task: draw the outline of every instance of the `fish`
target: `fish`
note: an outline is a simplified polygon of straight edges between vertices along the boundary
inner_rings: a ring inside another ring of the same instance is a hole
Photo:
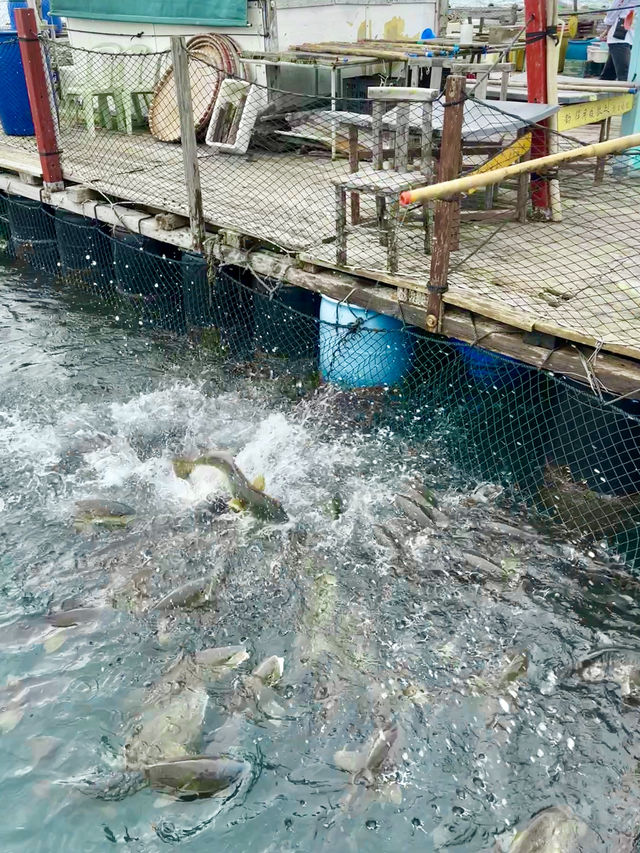
[[[136,510],[127,504],[119,501],[98,499],[83,499],[76,502],[75,524],[79,527],[95,526],[109,528],[123,527],[130,523],[136,515]]]
[[[208,702],[208,695],[204,684],[183,686],[176,695],[171,696],[147,713],[137,722],[130,737],[124,747],[127,770],[141,770],[147,765],[163,760],[171,760],[192,755],[198,746]]]
[[[425,507],[419,505],[403,495],[396,495],[394,501],[397,507],[410,519],[421,528],[426,529],[435,529],[435,525],[428,511],[430,508],[428,505]]]
[[[255,480],[252,485],[237,466],[232,455],[225,451],[213,451],[194,460],[174,459],[173,464],[175,475],[184,479],[188,478],[196,466],[207,465],[215,468],[225,476],[232,499],[228,504],[234,509],[245,510],[260,520],[282,523],[288,521],[288,516],[281,503],[264,492],[264,481]]]
[[[232,645],[207,649],[190,654],[180,653],[176,660],[160,679],[149,691],[145,700],[145,704],[156,704],[163,699],[176,694],[189,685],[206,684],[221,677],[231,669],[235,668],[248,659],[249,655],[244,645]]]
[[[640,492],[621,496],[594,491],[583,481],[575,481],[569,467],[547,462],[544,471],[543,482],[538,491],[538,495],[545,508],[553,513],[559,522],[570,532],[608,539],[630,527],[640,524]]]
[[[284,658],[274,655],[264,659],[253,671],[251,676],[257,679],[263,684],[269,686],[273,686],[282,678],[284,671]]]
[[[378,729],[362,750],[339,750],[334,755],[334,763],[339,769],[351,774],[352,782],[356,784],[361,783],[370,786],[374,784],[377,776],[381,771],[388,759],[390,752],[398,737],[398,730],[396,726],[389,726],[383,729]]]
[[[47,622],[53,626],[59,628],[64,628],[73,627],[85,623],[93,622],[99,619],[104,610],[99,608],[83,607],[79,607],[73,609],[56,612],[48,614],[46,618]]]
[[[612,647],[596,651],[586,657],[575,667],[574,672],[582,681],[589,683],[596,683],[604,681],[613,681],[619,685],[621,695],[625,703],[635,705],[640,704],[640,652],[630,648],[620,647]]]
[[[281,680],[284,670],[284,658],[273,655],[266,658],[245,678],[232,699],[231,704],[234,714],[247,714],[253,717],[257,712],[273,721],[277,721],[286,716],[285,710],[280,703],[273,687]]]
[[[104,800],[119,800],[134,793],[151,783],[146,771],[149,766],[166,765],[182,759],[198,758],[203,725],[208,702],[207,682],[236,666],[248,657],[245,646],[229,646],[202,650],[191,655],[182,655],[147,696],[142,712],[131,727],[131,732],[124,746],[124,770],[106,773],[100,771],[70,782],[82,793]]]
[[[499,683],[502,687],[510,684],[519,679],[528,672],[529,658],[528,651],[524,649],[516,652],[511,656],[506,666],[503,670],[500,677]]]
[[[577,853],[581,850],[580,840],[586,833],[587,828],[567,807],[553,806],[542,811],[535,816],[524,830],[516,834],[508,849],[509,853]]]
[[[160,612],[174,609],[180,607],[185,609],[202,607],[212,602],[214,597],[213,593],[214,579],[201,578],[181,585],[162,597],[150,606],[148,610]]]
[[[229,758],[204,755],[156,763],[145,767],[144,774],[151,788],[182,798],[214,796],[226,791],[249,773],[250,769],[248,762],[234,760]]]

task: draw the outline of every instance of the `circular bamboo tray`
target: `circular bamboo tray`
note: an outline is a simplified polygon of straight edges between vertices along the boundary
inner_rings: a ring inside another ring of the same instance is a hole
[[[221,81],[224,77],[237,75],[239,66],[237,59],[239,55],[239,48],[230,37],[216,34],[207,34],[191,38],[187,43],[189,76],[196,137],[200,138],[204,136],[211,116]],[[156,87],[149,111],[149,127],[153,136],[161,141],[170,142],[179,142],[181,133],[173,67],[170,67],[165,73]]]

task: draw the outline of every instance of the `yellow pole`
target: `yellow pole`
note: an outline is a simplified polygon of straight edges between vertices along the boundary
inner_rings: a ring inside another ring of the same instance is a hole
[[[415,202],[446,198],[476,188],[484,187],[499,183],[512,176],[534,171],[538,172],[564,162],[569,162],[581,159],[601,157],[620,152],[636,146],[640,146],[640,132],[602,142],[580,147],[569,151],[565,151],[526,161],[484,173],[471,175],[449,181],[438,183],[401,193],[399,202],[405,206]]]

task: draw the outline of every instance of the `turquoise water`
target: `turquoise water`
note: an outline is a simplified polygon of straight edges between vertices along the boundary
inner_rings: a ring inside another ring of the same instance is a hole
[[[107,308],[6,265],[0,269],[0,693],[0,851],[160,851],[173,847],[193,851],[415,851],[507,849],[513,832],[546,806],[567,805],[588,827],[584,850],[629,850],[638,825],[638,710],[614,679],[587,683],[576,676],[574,665],[594,649],[620,644],[640,651],[637,592],[632,582],[598,582],[614,558],[596,546],[565,541],[508,513],[496,488],[454,473],[438,436],[417,444],[357,415],[358,401],[327,389],[311,395],[254,372],[223,367],[190,345],[123,328]],[[182,652],[243,643],[250,658],[208,685],[208,702],[194,752],[219,752],[248,762],[250,773],[228,796],[183,802],[147,788],[115,801],[91,796],[86,783],[124,772],[124,752],[152,688]],[[233,513],[203,519],[198,507],[222,487],[210,470],[200,469],[189,482],[174,477],[171,460],[217,447],[229,448],[248,477],[264,475],[267,490],[287,508],[289,524],[264,524]],[[136,520],[122,531],[77,531],[73,524],[75,501],[88,497],[118,499],[136,508]],[[354,783],[335,752],[362,749],[378,728],[397,731],[395,746],[371,786]],[[150,605],[183,581],[215,579],[214,600],[205,608],[159,615]],[[441,513],[431,528],[410,524],[394,501],[395,494],[418,481],[432,490]],[[274,654],[284,658],[284,677],[260,702],[246,697],[246,676],[262,658]],[[96,609],[92,619],[74,628],[53,629],[46,615],[76,604]],[[512,682],[501,675],[515,650],[527,650],[528,669]],[[389,547],[379,524],[391,524],[403,548]],[[498,575],[487,580],[483,559],[490,560]]]

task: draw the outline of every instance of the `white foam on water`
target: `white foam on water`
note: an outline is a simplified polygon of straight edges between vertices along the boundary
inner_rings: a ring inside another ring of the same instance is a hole
[[[6,456],[13,457],[17,463],[29,463],[37,470],[42,471],[59,459],[61,442],[54,426],[50,425],[42,425],[12,412],[2,411],[0,415],[0,452]]]

